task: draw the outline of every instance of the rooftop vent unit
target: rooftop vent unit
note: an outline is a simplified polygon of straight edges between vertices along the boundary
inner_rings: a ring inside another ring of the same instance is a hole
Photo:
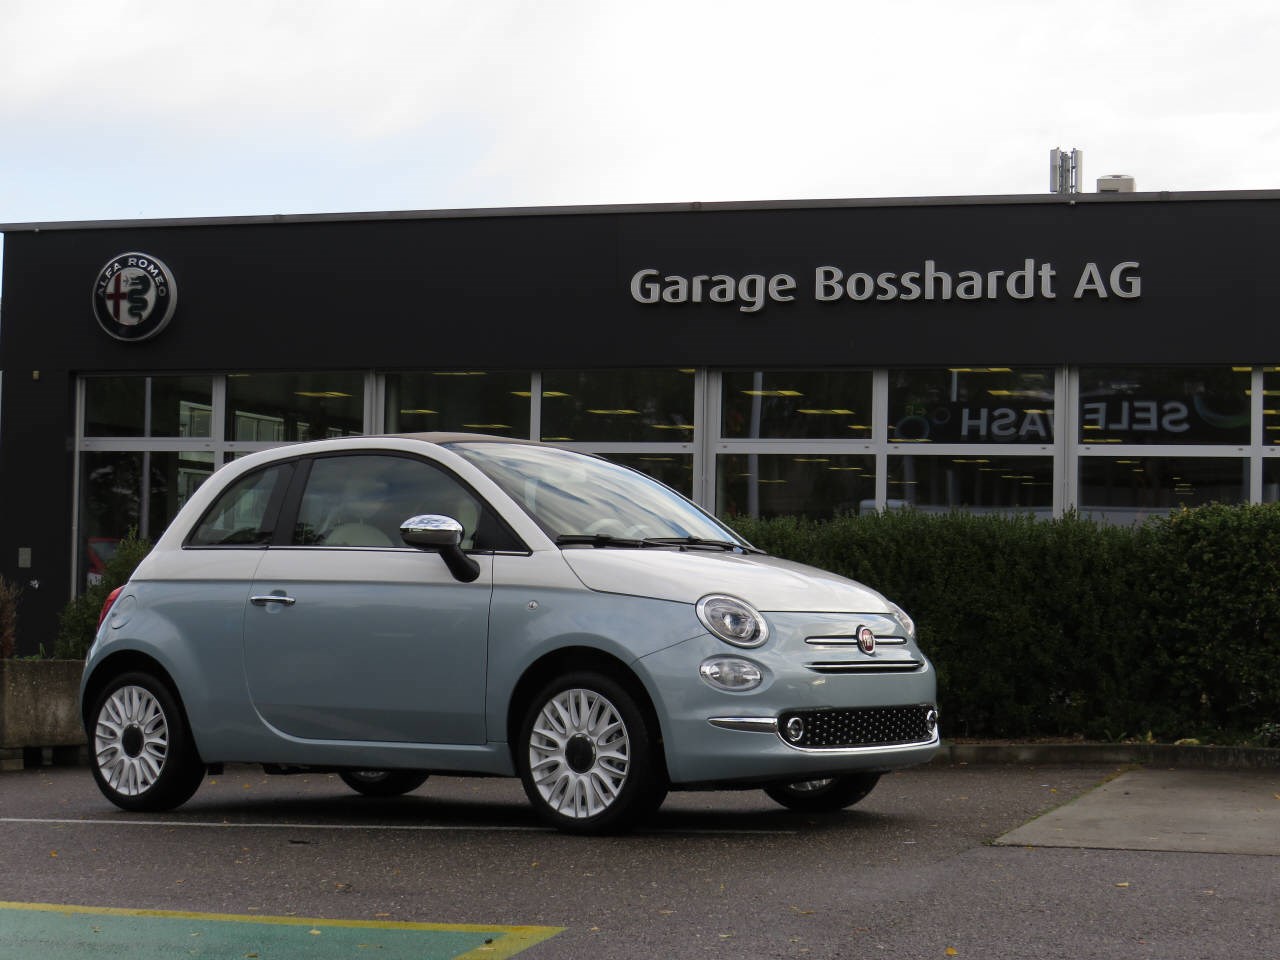
[[[1104,176],[1097,179],[1097,192],[1102,193],[1128,193],[1135,192],[1136,187],[1135,178],[1131,176],[1117,174]]]

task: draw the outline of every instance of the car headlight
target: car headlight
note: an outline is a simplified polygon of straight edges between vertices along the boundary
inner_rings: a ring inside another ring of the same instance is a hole
[[[894,603],[890,603],[891,611],[892,616],[905,631],[907,639],[914,639],[915,635],[915,625],[913,619],[900,607]]]
[[[761,614],[744,601],[726,595],[709,595],[699,601],[696,608],[697,614],[704,627],[715,636],[726,642],[739,647],[758,647],[768,639],[768,626]]]
[[[707,658],[700,664],[699,673],[703,680],[714,688],[730,692],[745,692],[757,687],[763,682],[763,672],[757,664],[741,658],[726,656]]]

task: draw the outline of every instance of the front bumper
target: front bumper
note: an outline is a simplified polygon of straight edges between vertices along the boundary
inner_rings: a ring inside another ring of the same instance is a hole
[[[813,658],[786,641],[739,653],[761,666],[767,679],[758,689],[741,694],[713,689],[697,675],[701,660],[728,652],[726,645],[707,635],[660,651],[637,662],[660,717],[668,772],[673,785],[686,786],[817,778],[861,771],[884,771],[928,762],[941,744],[936,711],[936,677],[928,660],[918,653],[919,668],[900,672],[833,672],[815,669]]]

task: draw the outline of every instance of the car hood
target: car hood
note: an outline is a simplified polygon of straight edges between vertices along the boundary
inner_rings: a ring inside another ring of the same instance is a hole
[[[694,549],[574,549],[563,550],[565,561],[586,587],[596,591],[653,598],[693,604],[708,594],[728,594],[748,602],[763,612],[849,612],[888,613],[892,607],[881,594],[859,583],[815,568],[769,556]]]

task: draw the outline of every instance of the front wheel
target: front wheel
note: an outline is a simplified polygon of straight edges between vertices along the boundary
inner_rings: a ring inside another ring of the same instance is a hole
[[[354,770],[340,772],[339,776],[348,787],[363,795],[373,797],[392,797],[411,792],[421,786],[428,778],[428,774],[407,770]]]
[[[102,793],[113,803],[126,811],[163,811],[179,806],[192,796],[204,777],[204,767],[190,735],[182,709],[167,684],[146,672],[130,672],[113,679],[99,694],[93,705],[93,774]]]
[[[590,835],[625,831],[657,808],[665,797],[667,785],[660,765],[655,758],[655,734],[633,696],[612,677],[593,672],[582,672],[555,679],[540,690],[526,709],[515,754],[526,794],[541,818],[564,832]]]
[[[876,785],[880,777],[880,773],[858,773],[832,778],[770,784],[764,788],[767,795],[783,806],[796,811],[809,813],[834,812],[856,804],[866,797]]]

